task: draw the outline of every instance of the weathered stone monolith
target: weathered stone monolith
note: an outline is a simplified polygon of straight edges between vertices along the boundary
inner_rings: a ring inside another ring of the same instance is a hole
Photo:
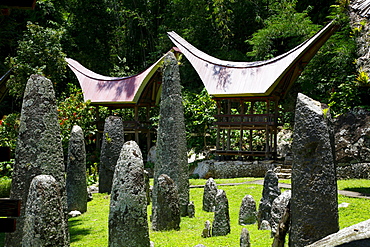
[[[180,230],[180,217],[179,198],[178,194],[177,187],[172,179],[166,174],[163,174],[158,177],[156,192],[156,208],[153,212],[152,219],[152,227],[154,231],[176,230]],[[154,196],[153,199],[154,202]]]
[[[74,211],[76,210],[82,213],[86,212],[87,208],[88,194],[87,190],[86,175],[86,154],[84,138],[83,130],[79,126],[75,125],[72,129],[70,138],[69,142],[68,155],[67,167],[66,186],[67,197],[68,211]]]
[[[142,154],[138,145],[133,141],[127,141],[123,146],[116,166],[113,180],[110,204],[109,221],[109,246],[114,247],[126,246],[139,247],[150,247],[149,232],[147,218],[147,200],[145,187],[144,166],[142,158]]]
[[[105,121],[103,136],[101,151],[100,163],[99,176],[99,193],[111,193],[112,183],[113,177],[115,169],[122,147],[124,143],[124,132],[123,123],[121,118],[117,116],[109,116]]]
[[[65,214],[63,208],[62,196],[59,184],[51,175],[39,175],[34,177],[30,185],[28,198],[25,211],[23,231],[24,233],[22,240],[22,246],[26,247],[43,246],[69,246],[69,236],[67,223],[65,220]]]
[[[275,199],[272,204],[271,211],[271,219],[270,223],[271,229],[271,236],[274,237],[277,231],[279,223],[283,216],[287,208],[288,203],[290,202],[291,196],[291,190],[286,190],[276,198]]]
[[[259,230],[261,227],[261,223],[264,219],[270,223],[271,219],[271,207],[274,200],[277,197],[281,194],[280,189],[278,185],[278,178],[276,174],[271,170],[270,170],[266,172],[266,174],[264,180],[263,194],[261,199],[260,201],[258,213],[258,226]]]
[[[204,187],[203,200],[203,210],[207,212],[213,212],[215,207],[215,199],[218,189],[217,190],[217,185],[213,178],[209,178],[206,183]]]
[[[248,229],[244,228],[242,228],[240,239],[240,247],[249,247],[251,246],[250,239],[250,235]]]
[[[257,216],[256,203],[254,199],[251,195],[246,195],[243,199],[241,205],[239,213],[239,224],[242,225],[254,224],[257,220]]]
[[[292,172],[291,224],[291,231],[288,245],[298,247],[308,245],[322,238],[339,230],[338,219],[337,187],[336,172],[333,149],[334,145],[332,134],[332,129],[330,124],[331,118],[329,109],[318,102],[302,94],[298,94],[295,113],[295,119],[292,148],[293,157]]]
[[[156,185],[158,177],[162,174],[167,174],[175,183],[178,189],[180,204],[181,216],[187,216],[187,206],[189,202],[189,189],[186,138],[184,118],[184,112],[181,93],[180,77],[178,63],[173,53],[169,52],[164,61],[162,91],[160,107],[160,115],[157,135],[156,154],[156,160],[154,172],[153,201],[153,211],[157,208],[156,194],[157,194],[156,188],[159,188]]]
[[[188,205],[188,214],[189,218],[194,218],[195,216],[195,206],[193,201],[190,201]]]
[[[43,174],[48,175],[52,175],[58,183],[61,197],[63,210],[65,213],[65,220],[67,223],[67,207],[65,177],[65,169],[58,117],[56,102],[53,86],[51,81],[39,75],[32,75],[27,83],[24,95],[21,113],[19,133],[15,155],[15,162],[12,179],[11,199],[22,199],[21,210],[21,216],[17,220],[16,232],[6,234],[5,246],[14,247],[22,245],[23,229],[23,218],[27,201],[29,189],[32,180],[35,176]]]
[[[201,235],[201,237],[206,238],[212,237],[211,236],[211,223],[208,219],[206,222],[205,220],[205,225]]]
[[[216,203],[215,207],[214,220],[212,226],[212,236],[224,236],[230,233],[230,226],[229,207],[228,200],[225,191],[221,189],[219,189],[215,199]]]

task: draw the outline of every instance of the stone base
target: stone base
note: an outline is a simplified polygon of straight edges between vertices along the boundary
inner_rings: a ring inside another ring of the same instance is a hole
[[[216,179],[223,178],[250,177],[264,177],[267,171],[275,168],[279,164],[272,161],[255,161],[251,162],[245,161],[222,161],[210,160],[206,160],[199,163],[198,164],[193,173],[193,175],[198,174],[199,178],[203,178],[207,179],[211,177]]]

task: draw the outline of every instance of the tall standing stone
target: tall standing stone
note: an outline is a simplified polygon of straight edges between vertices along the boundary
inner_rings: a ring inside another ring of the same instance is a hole
[[[225,236],[230,233],[230,224],[229,209],[228,200],[225,191],[221,189],[219,189],[217,194],[216,197],[216,202],[214,216],[214,220],[212,226],[212,236]]]
[[[330,124],[331,118],[329,109],[318,102],[302,94],[298,94],[295,113],[295,120],[292,149],[293,155],[292,178],[291,219],[291,231],[288,245],[298,247],[308,245],[322,238],[339,230],[338,219],[337,187],[336,174],[336,168],[334,163],[334,159],[332,129]]]
[[[212,212],[214,211],[215,203],[215,198],[217,194],[218,190],[217,185],[213,178],[209,178],[206,183],[204,187],[203,198],[203,210],[207,212]]]
[[[15,232],[6,234],[5,246],[14,247],[22,245],[23,227],[23,223],[25,208],[27,201],[29,189],[32,179],[38,175],[44,174],[53,176],[59,185],[60,194],[62,199],[62,206],[65,213],[65,220],[67,223],[67,207],[65,177],[65,169],[58,116],[54,89],[51,81],[39,75],[32,75],[27,83],[24,95],[21,113],[19,133],[17,145],[15,152],[15,162],[12,179],[11,199],[22,199],[21,210],[21,216],[17,220],[17,227]]]
[[[65,215],[63,209],[63,205],[61,191],[59,187],[59,183],[50,175],[39,175],[34,177],[30,185],[29,194],[25,210],[22,245],[23,247],[46,246],[69,246],[69,236],[67,223],[65,220]]]
[[[156,206],[156,210],[153,210],[152,221],[152,227],[154,231],[179,230],[181,218],[180,217],[179,198],[178,194],[177,187],[172,179],[166,174],[163,174],[158,177],[157,186],[156,200],[157,202]]]
[[[123,146],[115,170],[112,188],[110,205],[109,220],[109,246],[114,247],[118,246],[139,247],[149,247],[150,245],[147,217],[147,201],[144,171],[144,166],[142,158],[142,154],[138,145],[133,141],[128,141]]]
[[[257,220],[257,216],[256,203],[254,199],[251,195],[246,195],[242,200],[242,201],[239,213],[239,224],[242,225],[254,224]]]
[[[286,190],[275,199],[272,204],[271,211],[271,219],[270,223],[271,229],[271,236],[274,237],[278,229],[279,222],[280,222],[286,210],[291,198],[291,190]]]
[[[83,213],[87,211],[87,202],[88,198],[86,178],[86,156],[85,143],[84,138],[83,131],[80,126],[75,125],[72,129],[70,138],[69,143],[68,153],[67,170],[66,185],[67,197],[68,211],[79,211]]]
[[[272,170],[268,170],[265,175],[263,191],[261,200],[260,201],[258,213],[258,228],[260,229],[262,221],[265,220],[269,222],[270,224],[271,218],[271,208],[272,204],[276,197],[277,197],[281,194],[280,189],[278,185],[278,178],[276,174]]]
[[[102,144],[100,161],[99,178],[99,193],[110,193],[112,186],[112,182],[115,169],[122,147],[124,143],[124,130],[123,123],[121,118],[117,116],[109,116],[105,121],[103,136]]]
[[[184,112],[181,93],[180,77],[178,63],[173,53],[170,51],[164,60],[163,79],[161,100],[160,107],[160,115],[157,135],[156,156],[156,161],[154,175],[153,198],[153,212],[157,207],[157,200],[156,200],[158,177],[162,174],[166,174],[172,179],[173,179],[178,189],[181,212],[182,217],[187,215],[187,207],[189,203],[189,188],[187,155],[186,138],[184,118]]]

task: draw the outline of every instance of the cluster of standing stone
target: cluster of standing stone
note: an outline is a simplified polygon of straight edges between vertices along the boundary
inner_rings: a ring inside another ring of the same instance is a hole
[[[32,246],[69,246],[69,236],[67,220],[67,205],[66,192],[65,169],[59,124],[54,89],[51,81],[39,75],[32,75],[27,82],[26,89],[24,95],[21,113],[19,135],[17,145],[15,152],[15,163],[13,173],[11,195],[11,199],[19,199],[22,201],[21,206],[21,215],[17,220],[16,232],[6,234],[5,246],[13,247],[22,245],[27,246],[27,242],[34,243]]]
[[[154,230],[160,230],[164,229],[168,230],[173,229],[178,230],[179,226],[180,216],[188,216],[189,194],[188,167],[184,115],[181,92],[180,77],[177,60],[173,53],[169,52],[164,61],[163,79],[162,88],[162,97],[160,105],[160,116],[157,134],[156,157],[156,163],[154,169],[154,180],[152,202],[152,225]],[[178,202],[175,201],[167,202],[161,200],[167,199],[162,196],[167,196],[174,200],[178,197]],[[169,221],[166,219],[169,212],[171,213],[173,220]],[[176,215],[177,211],[174,206],[176,203],[179,208],[179,216]],[[172,211],[167,211],[169,206],[171,206]],[[173,195],[165,195],[169,192],[173,193]]]

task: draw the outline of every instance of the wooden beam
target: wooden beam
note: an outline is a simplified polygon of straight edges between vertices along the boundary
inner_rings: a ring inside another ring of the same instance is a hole
[[[1,198],[3,199],[0,199],[0,217],[17,217],[21,214],[20,213],[21,200],[17,200],[5,198]]]

